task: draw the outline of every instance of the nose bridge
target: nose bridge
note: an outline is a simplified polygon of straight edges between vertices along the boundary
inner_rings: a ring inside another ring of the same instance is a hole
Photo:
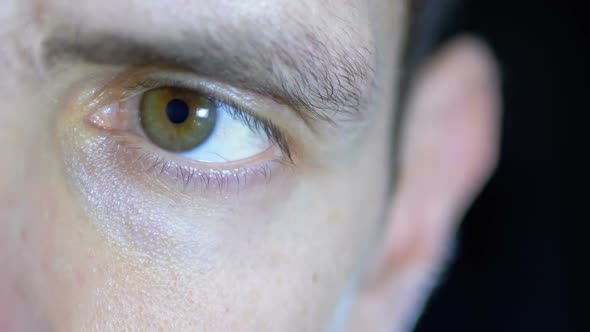
[[[45,156],[41,152],[48,143],[48,128],[44,123],[45,114],[36,114],[31,106],[37,102],[36,98],[30,98],[32,95],[25,82],[16,81],[8,88],[0,87],[0,264],[0,331],[35,330],[42,327],[38,325],[38,311],[34,294],[37,286],[34,280],[39,271],[35,266],[40,263],[33,254],[39,246],[35,229],[40,215],[39,202],[37,193],[44,175],[42,168]]]
[[[7,228],[9,223],[16,224],[13,219],[21,219],[14,215],[16,211],[29,212],[27,191],[31,184],[34,167],[37,157],[34,152],[34,140],[40,140],[39,122],[32,115],[25,95],[18,94],[13,92],[9,94],[0,92],[0,99],[2,103],[0,107],[0,204],[2,227]]]

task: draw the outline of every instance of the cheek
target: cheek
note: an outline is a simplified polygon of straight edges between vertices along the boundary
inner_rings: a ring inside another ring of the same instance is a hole
[[[79,145],[64,153],[67,165],[55,160],[55,154],[43,155],[44,161],[32,163],[35,167],[22,211],[26,216],[28,230],[21,247],[27,256],[21,272],[26,288],[31,289],[27,306],[50,318],[46,324],[67,330],[127,330],[131,326],[141,329],[230,331],[259,331],[272,330],[313,331],[321,329],[358,266],[361,255],[377,230],[385,196],[385,149],[378,137],[371,137],[358,155],[341,163],[331,163],[329,169],[306,169],[284,178],[276,177],[259,192],[212,198],[201,195],[187,199],[187,194],[156,191],[142,181],[136,181],[110,160],[104,159],[85,164],[76,158],[90,151]],[[89,142],[85,137],[72,137],[71,143]]]
[[[83,238],[78,230],[79,221],[73,218],[72,207],[57,180],[53,160],[45,159],[42,152],[24,150],[28,156],[22,158],[28,164],[26,177],[13,177],[14,184],[2,187],[2,198],[3,204],[10,201],[6,209],[2,208],[0,227],[0,262],[2,266],[0,270],[0,331],[36,330],[51,330],[69,322],[72,312],[71,308],[78,294],[82,295],[83,286],[75,279],[76,271],[86,270],[78,263],[85,247],[79,245]],[[37,161],[28,163],[32,158]]]
[[[54,328],[60,329],[67,328],[75,321],[78,312],[93,285],[89,282],[92,274],[97,272],[96,263],[100,256],[100,248],[84,216],[72,202],[72,198],[64,187],[57,167],[53,169],[54,159],[41,163],[43,169],[36,173],[43,176],[31,176],[32,186],[29,196],[28,208],[29,214],[21,234],[24,256],[24,264],[26,268],[33,300]]]
[[[96,228],[75,226],[79,224],[89,225],[93,222],[57,211],[53,225],[58,229],[79,229],[54,235],[53,259],[68,263],[69,268],[55,267],[52,282],[56,290],[52,298],[64,298],[63,294],[68,294],[69,302],[61,307],[72,313],[69,318],[73,325],[89,330],[117,330],[144,323],[164,329],[189,330],[272,330],[272,326],[292,326],[294,330],[318,330],[328,318],[357,265],[360,254],[375,231],[379,206],[375,187],[367,186],[367,178],[347,169],[328,175],[323,174],[293,183],[293,192],[279,200],[269,200],[242,211],[242,217],[235,215],[218,220],[203,217],[190,220],[211,232],[210,223],[225,223],[224,229],[219,229],[220,245],[203,259],[159,262],[146,251],[142,256],[139,251],[131,256],[124,254],[101,238]],[[189,220],[187,216],[167,218],[168,223],[181,223]],[[64,209],[72,208],[66,195],[59,199]],[[280,303],[282,310],[275,310]],[[45,255],[52,250],[44,249]]]
[[[4,105],[0,108],[0,153],[2,160],[0,168],[0,331],[41,330],[51,330],[52,322],[48,308],[53,301],[49,300],[48,291],[53,285],[54,270],[52,265],[55,259],[54,236],[59,218],[60,187],[56,185],[55,151],[48,133],[51,132],[48,110],[35,108],[39,101],[32,98],[25,100],[16,100],[23,95],[35,95],[23,79],[16,94],[0,95]],[[19,80],[7,80],[14,83]]]

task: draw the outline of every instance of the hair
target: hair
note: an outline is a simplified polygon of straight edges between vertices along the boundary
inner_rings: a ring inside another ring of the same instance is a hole
[[[391,153],[392,158],[393,182],[397,177],[397,173],[399,170],[398,159],[401,128],[405,119],[405,113],[411,85],[420,67],[439,47],[448,36],[447,28],[460,2],[459,0],[408,0],[408,23],[402,58],[397,102],[395,111]]]
[[[409,16],[404,54],[404,67],[405,71],[404,79],[410,79],[414,72],[441,44],[444,40],[448,32],[449,23],[454,17],[460,1],[456,0],[439,0],[435,1],[427,0],[409,0],[408,11]]]

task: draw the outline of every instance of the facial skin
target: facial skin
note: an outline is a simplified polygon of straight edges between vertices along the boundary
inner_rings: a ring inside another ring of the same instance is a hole
[[[446,48],[424,67],[415,82],[402,134],[392,133],[396,85],[407,17],[403,1],[360,0],[188,1],[88,1],[40,0],[3,2],[0,8],[0,62],[4,79],[0,80],[0,154],[3,160],[0,175],[0,331],[108,331],[131,330],[216,331],[387,331],[407,329],[445,256],[457,221],[494,166],[498,100],[493,65],[486,48],[472,39],[461,40]],[[233,152],[229,147],[234,128],[211,144],[213,153],[228,161],[205,162],[159,148],[143,133],[137,115],[142,94],[155,87],[177,87],[221,97],[249,111],[255,119],[271,122],[282,138],[268,141],[271,147],[258,150],[244,138],[233,140],[240,148]],[[392,137],[402,137],[401,150],[391,159]],[[401,175],[391,196],[392,173]]]

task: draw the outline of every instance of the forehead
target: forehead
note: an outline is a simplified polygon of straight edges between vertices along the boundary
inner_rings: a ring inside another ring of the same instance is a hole
[[[249,0],[166,0],[85,0],[73,2],[69,0],[28,0],[21,2],[23,7],[29,7],[31,15],[45,25],[56,22],[70,21],[90,27],[98,26],[115,29],[130,29],[140,26],[143,33],[156,33],[160,30],[167,31],[171,28],[178,30],[187,29],[202,29],[215,30],[229,25],[251,30],[267,35],[271,33],[290,33],[294,26],[305,27],[309,30],[320,29],[326,34],[342,34],[344,28],[349,34],[353,32],[364,37],[369,37],[368,26],[371,21],[369,16],[371,0],[273,0],[269,1]]]
[[[399,34],[392,34],[391,23],[400,26],[401,1],[385,0],[194,0],[82,0],[74,2],[67,0],[7,0],[12,3],[3,7],[5,17],[10,16],[20,24],[3,44],[15,44],[13,60],[17,64],[29,63],[40,64],[42,73],[51,61],[46,61],[56,51],[72,51],[99,62],[108,55],[110,61],[121,64],[119,57],[125,58],[148,59],[145,55],[156,53],[168,62],[184,61],[199,65],[198,71],[206,75],[213,74],[225,81],[256,82],[260,86],[271,85],[272,92],[286,90],[272,88],[288,82],[287,90],[298,90],[300,96],[285,96],[287,100],[294,99],[320,107],[355,108],[361,95],[371,85],[373,68],[384,68],[378,61],[380,57],[388,63],[393,61],[391,48]],[[18,49],[25,50],[28,61],[23,61]],[[59,52],[54,59],[66,59]],[[27,71],[31,66],[24,65],[20,67]],[[24,22],[28,29],[20,29]],[[228,70],[218,70],[225,65]]]
[[[227,37],[228,31],[240,30],[240,35],[248,33],[269,43],[284,43],[294,39],[303,40],[310,36],[328,45],[333,44],[341,49],[352,48],[373,50],[377,38],[391,38],[391,30],[381,26],[392,26],[392,22],[399,21],[405,1],[398,0],[205,0],[80,0],[75,2],[68,0],[5,0],[0,8],[0,17],[11,34],[23,34],[21,28],[25,26],[43,34],[57,30],[62,35],[71,35],[98,30],[113,34],[135,37],[142,36],[153,39],[180,38],[191,32],[205,32],[214,37]]]

